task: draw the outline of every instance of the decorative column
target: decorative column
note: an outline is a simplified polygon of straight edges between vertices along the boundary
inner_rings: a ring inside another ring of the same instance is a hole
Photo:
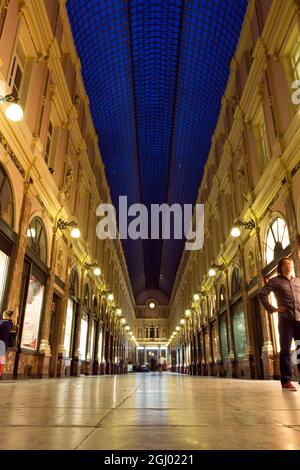
[[[65,277],[66,281],[65,285],[64,292],[61,302],[60,310],[58,314],[59,315],[58,322],[58,351],[56,371],[56,376],[60,377],[65,375],[64,346],[65,325],[66,319],[66,314],[68,302],[69,294],[69,281],[68,277],[69,271],[71,264],[71,258],[68,256],[66,264]]]
[[[31,183],[25,182],[24,185],[24,193],[20,215],[18,239],[16,247],[11,271],[12,273],[8,295],[7,306],[8,309],[14,310],[14,314],[13,321],[18,324],[20,319],[18,309],[20,300],[20,296],[22,284],[22,276],[27,240],[27,232],[29,224],[30,214],[31,216],[32,201],[29,192]]]
[[[44,311],[44,317],[42,326],[42,330],[40,346],[40,353],[42,356],[40,359],[40,372],[42,376],[49,376],[49,367],[50,363],[51,351],[49,343],[49,338],[51,321],[52,309],[53,295],[55,275],[55,271],[57,258],[58,246],[58,241],[57,228],[54,224],[52,239],[51,250],[50,271],[47,280],[45,292]]]
[[[81,270],[81,275],[79,293],[79,298],[80,298],[76,314],[75,324],[74,339],[73,350],[73,354],[71,362],[71,376],[79,376],[81,372],[80,349],[80,342],[81,324],[83,308],[83,302],[82,295],[83,297],[84,279],[85,270],[83,267]]]
[[[228,268],[226,267],[224,271],[225,273],[225,282],[226,300],[226,304],[227,304],[226,308],[227,330],[228,350],[228,354],[225,360],[227,371],[227,377],[233,377],[235,373],[235,357],[233,341],[233,333],[231,317],[231,308],[229,298],[229,283]]]
[[[246,288],[246,273],[245,264],[244,247],[240,245],[239,247],[241,268],[242,273],[241,280],[241,289],[243,306],[245,322],[246,338],[247,345],[245,353],[244,364],[243,363],[244,371],[244,377],[248,379],[255,378],[255,369],[253,353],[252,336],[250,329],[252,324],[251,319],[251,315]]]
[[[270,316],[263,307],[261,303],[259,303],[260,312],[262,320],[262,324],[263,334],[264,340],[262,350],[262,357],[264,373],[265,378],[270,379],[274,377],[274,350],[273,348],[270,324]],[[256,233],[256,248],[255,252],[257,269],[258,277],[258,286],[259,292],[265,283],[265,280],[263,272],[263,258],[261,242],[260,229],[255,214],[253,213],[256,225],[255,229]]]
[[[16,375],[20,353],[21,331],[19,330],[21,318],[21,314],[19,311],[19,307],[22,284],[22,277],[27,240],[27,233],[32,206],[32,202],[29,191],[30,189],[30,183],[26,182],[24,184],[24,193],[20,215],[18,239],[12,263],[11,275],[11,279],[9,284],[9,288],[7,304],[7,309],[10,309],[14,311],[13,321],[17,326],[18,331],[17,340],[16,351],[9,351],[7,355],[7,360],[5,368],[5,372],[9,375]]]

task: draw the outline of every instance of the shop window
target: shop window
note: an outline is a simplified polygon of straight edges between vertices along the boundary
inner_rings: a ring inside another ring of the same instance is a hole
[[[206,363],[207,365],[210,361],[211,362],[210,345],[210,338],[208,332],[205,332],[204,339],[205,347],[205,351]]]
[[[21,347],[32,350],[37,350],[38,346],[39,329],[43,306],[45,285],[46,281],[47,242],[44,227],[42,222],[37,216],[30,222],[27,233],[27,255],[31,258],[30,270],[26,276],[26,280],[24,286],[24,297],[22,296],[22,305],[24,301],[24,308],[22,326]],[[38,259],[38,265],[35,259]]]
[[[272,223],[269,228],[267,233],[266,242],[266,263],[267,265],[273,261],[274,259],[278,259],[283,251],[290,243],[287,225],[284,219],[280,218],[276,218]]]
[[[224,314],[220,317],[219,326],[220,337],[221,349],[221,356],[223,361],[225,360],[227,355],[228,355],[228,351],[227,340],[228,342],[227,335],[227,327],[226,314]]]
[[[84,360],[86,359],[87,347],[88,334],[89,316],[89,310],[90,302],[89,304],[90,297],[89,288],[87,283],[84,288],[83,303],[83,312],[81,321],[80,332],[80,345],[79,350],[81,359]]]
[[[219,347],[219,339],[217,329],[217,327],[215,323],[212,328],[212,333],[213,359],[214,363],[216,363],[220,354]]]
[[[0,313],[2,313],[2,305],[6,284],[10,257],[7,254],[0,250]]]
[[[95,346],[95,325],[97,323],[93,320],[90,335],[90,354],[92,359],[94,358]]]
[[[67,357],[70,357],[72,354],[71,350],[72,332],[73,327],[74,307],[72,299],[69,298],[68,301],[66,319],[65,328],[64,345],[64,349]]]
[[[7,224],[11,227],[15,226],[14,225],[14,204],[13,193],[11,185],[7,174],[2,165],[0,163],[0,218]]]
[[[47,246],[46,235],[45,231],[44,226],[40,218],[36,217],[30,222],[27,234],[27,247],[31,249],[36,256],[46,265],[47,261]]]
[[[100,328],[98,342],[98,360],[101,364],[102,360],[102,355],[103,339],[103,332],[102,328]]]
[[[80,357],[83,361],[84,360],[86,359],[87,346],[87,342],[88,322],[88,316],[85,314],[84,313],[81,320],[80,335],[80,345],[79,349]]]
[[[237,358],[243,358],[245,354],[247,342],[246,337],[245,318],[244,316],[243,305],[241,301],[233,305],[232,310],[233,332],[234,340],[235,354]]]
[[[44,283],[40,282],[35,275],[31,274],[30,276],[27,297],[24,319],[22,334],[21,347],[33,350],[37,350],[38,340],[39,328],[42,309],[43,304],[44,290]]]

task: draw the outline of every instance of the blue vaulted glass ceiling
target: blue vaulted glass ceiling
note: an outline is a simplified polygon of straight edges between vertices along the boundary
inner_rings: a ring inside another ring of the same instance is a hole
[[[99,144],[114,204],[118,206],[118,195],[127,195],[129,204],[140,202],[148,206],[154,203],[194,203],[211,143],[229,73],[229,66],[237,44],[247,5],[247,0],[68,0],[67,7],[76,47],[82,63],[82,72],[86,89],[89,96],[94,124],[99,136]],[[170,296],[184,243],[177,240],[152,240],[136,241],[124,240],[123,244],[133,288],[136,295],[148,288],[159,289]]]

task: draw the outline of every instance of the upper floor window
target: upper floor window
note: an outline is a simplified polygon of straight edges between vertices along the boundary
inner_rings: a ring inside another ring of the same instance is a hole
[[[16,53],[13,60],[11,71],[9,79],[9,85],[11,89],[12,94],[16,97],[20,98],[23,79],[26,59],[24,52],[20,44],[19,44],[17,48]]]
[[[273,221],[269,227],[267,234],[266,241],[266,263],[267,265],[273,261],[274,259],[278,259],[281,255],[283,251],[290,243],[287,225],[284,219],[278,217]]]
[[[7,12],[9,5],[9,0],[0,0],[0,38],[1,36],[3,31],[4,25],[6,18]]]
[[[45,156],[44,154],[45,161],[50,168],[51,165],[51,151],[53,136],[53,125],[51,121],[49,121],[46,144],[45,151]]]
[[[47,261],[47,243],[46,234],[43,223],[39,217],[34,217],[30,223],[27,233],[27,245],[45,265]]]
[[[268,137],[267,130],[263,111],[261,108],[261,110],[258,117],[257,134],[259,147],[260,165],[261,172],[264,170],[268,163],[270,159],[270,153]]]
[[[0,218],[6,222],[12,228],[14,224],[14,204],[12,188],[6,172],[5,171],[2,165],[0,165]]]
[[[78,298],[79,286],[79,279],[77,271],[75,267],[71,270],[69,281],[69,295],[72,297]]]
[[[292,69],[294,77],[296,80],[300,80],[300,36],[297,36],[297,40],[296,41],[293,49],[292,50],[291,57],[291,61]]]

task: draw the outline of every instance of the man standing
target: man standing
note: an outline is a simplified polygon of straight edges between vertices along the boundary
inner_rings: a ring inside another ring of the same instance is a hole
[[[298,390],[291,384],[292,376],[290,358],[290,354],[292,339],[300,342],[300,279],[292,276],[293,268],[293,261],[286,257],[279,261],[277,270],[278,275],[270,279],[267,283],[261,290],[259,294],[259,299],[265,308],[270,313],[279,312],[279,319],[278,323],[280,340],[280,367],[282,391],[294,391]],[[277,309],[269,302],[268,297],[271,292],[273,292],[277,301]],[[298,370],[300,374],[300,364],[297,364]],[[297,344],[297,349],[300,347]]]

